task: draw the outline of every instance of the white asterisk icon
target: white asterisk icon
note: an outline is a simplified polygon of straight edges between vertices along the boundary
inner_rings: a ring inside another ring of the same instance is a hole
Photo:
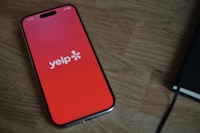
[[[72,53],[71,58],[72,58],[76,61],[79,59],[81,59],[80,52],[75,52],[77,51],[73,50],[70,52]]]

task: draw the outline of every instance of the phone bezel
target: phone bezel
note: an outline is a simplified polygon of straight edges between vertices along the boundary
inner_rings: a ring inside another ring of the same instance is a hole
[[[62,127],[68,127],[79,123],[84,122],[91,119],[102,115],[112,111],[113,110],[115,106],[115,102],[116,100],[114,94],[112,90],[105,74],[98,58],[93,46],[86,30],[84,25],[82,21],[79,13],[77,9],[74,5],[70,4],[67,4],[53,8],[45,10],[32,14],[26,16],[21,19],[20,26],[23,35],[24,41],[25,39],[26,46],[30,60],[34,70],[35,76],[38,82],[39,87],[43,97],[48,113],[48,115],[50,119],[55,126]],[[108,87],[113,99],[113,103],[110,107],[106,109],[93,114],[87,116],[70,122],[62,124],[58,124],[54,122],[50,113],[47,103],[39,78],[34,62],[32,56],[27,40],[22,23],[23,23],[24,19],[33,15],[34,15],[51,11],[58,8],[64,7],[66,6],[71,6],[75,9],[85,33],[89,42],[96,59],[100,68],[104,78],[108,86]]]

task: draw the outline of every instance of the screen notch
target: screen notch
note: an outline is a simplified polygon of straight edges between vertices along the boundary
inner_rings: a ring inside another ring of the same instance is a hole
[[[40,15],[40,18],[45,18],[56,14],[56,11],[51,11]]]

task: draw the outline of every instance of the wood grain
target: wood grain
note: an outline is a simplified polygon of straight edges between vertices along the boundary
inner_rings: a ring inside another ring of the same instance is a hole
[[[177,73],[193,34],[199,20],[199,0],[124,0],[123,1],[117,0],[100,0],[69,1],[59,0],[36,1],[30,0],[19,0],[13,1],[1,0],[0,3],[0,133],[22,133],[26,132],[41,133],[45,132],[52,133],[73,132],[102,133],[118,132],[121,133],[151,133],[155,132],[161,118],[168,106],[172,98],[173,94],[168,88]],[[20,19],[25,16],[42,10],[62,5],[67,3],[74,4],[79,10],[81,17],[105,72],[116,97],[116,106],[113,112],[103,116],[88,121],[84,124],[79,124],[68,128],[60,129],[56,128],[50,124],[42,97],[34,77],[33,71],[28,57],[22,35],[20,31]],[[163,130],[163,133],[200,133],[200,104],[183,96],[179,96],[172,112]]]

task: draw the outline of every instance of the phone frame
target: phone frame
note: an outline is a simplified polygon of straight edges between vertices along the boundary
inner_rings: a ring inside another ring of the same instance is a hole
[[[33,66],[35,76],[41,92],[48,114],[49,117],[54,126],[61,127],[67,127],[80,123],[84,123],[84,122],[93,118],[95,118],[102,115],[110,112],[114,109],[116,101],[114,94],[112,90],[105,74],[98,58],[93,46],[86,30],[79,13],[77,9],[74,5],[70,4],[67,4],[59,6],[53,8],[44,10],[39,12],[28,15],[22,18],[20,24],[20,28],[22,32],[24,40],[25,40],[26,47],[28,54],[29,57],[31,62],[32,68]],[[108,86],[108,88],[111,94],[113,99],[113,103],[112,106],[107,109],[101,111],[81,118],[61,125],[54,122],[50,113],[45,96],[39,78],[34,61],[33,60],[32,56],[27,39],[25,33],[22,23],[24,19],[30,16],[38,14],[47,12],[65,6],[71,6],[75,9],[81,24],[83,28],[91,47],[95,57],[97,61],[102,73],[105,80]]]

